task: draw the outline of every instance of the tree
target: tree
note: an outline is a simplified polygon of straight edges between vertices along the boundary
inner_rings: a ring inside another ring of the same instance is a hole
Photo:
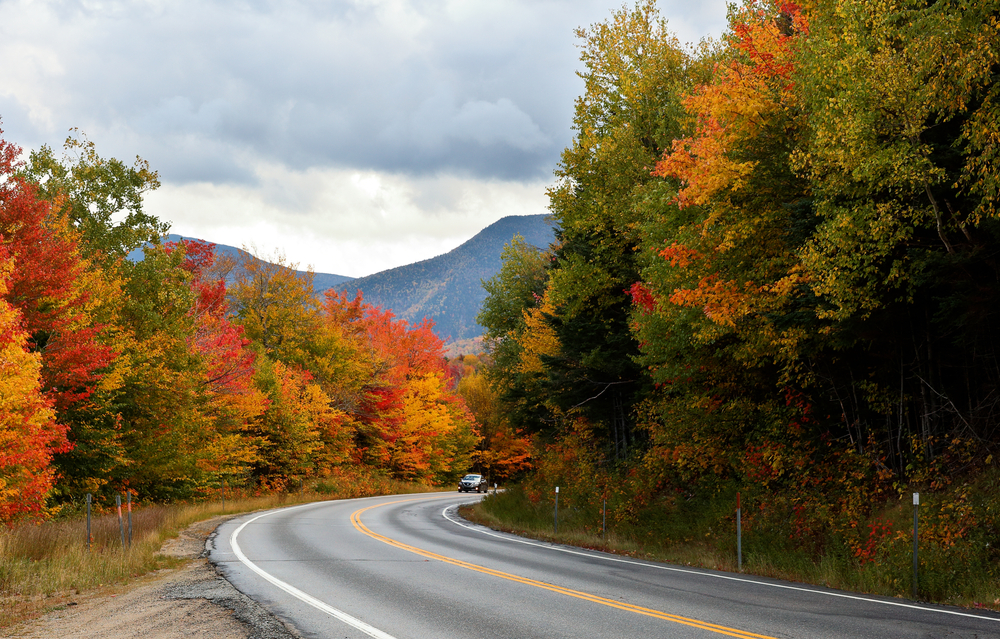
[[[205,360],[207,378],[205,382],[211,392],[235,395],[246,394],[250,386],[255,355],[247,346],[252,342],[244,337],[244,327],[230,322],[225,282],[221,279],[212,279],[209,273],[215,259],[214,244],[189,240],[176,244],[167,244],[168,252],[182,246],[184,258],[180,266],[192,275],[191,287],[195,294],[194,303],[190,311],[195,321],[194,334],[190,337],[192,346]]]
[[[801,254],[804,274],[823,303],[818,311],[844,354],[819,371],[845,420],[854,426],[857,439],[876,439],[885,450],[896,472],[902,474],[910,463],[908,439],[918,437],[925,460],[948,452],[948,443],[968,439],[978,442],[974,459],[989,456],[996,390],[1000,381],[996,373],[997,352],[992,338],[997,326],[997,243],[995,139],[998,89],[995,70],[1000,41],[995,3],[902,2],[883,8],[846,0],[816,12],[802,56],[801,92],[806,99],[810,136],[794,159],[814,190],[819,223]]]
[[[29,335],[29,348],[41,356],[43,390],[52,403],[58,422],[68,428],[68,443],[59,446],[54,461],[62,478],[53,496],[59,500],[67,490],[96,490],[118,476],[131,461],[126,450],[121,414],[114,402],[130,373],[132,332],[119,321],[125,308],[129,265],[120,261],[124,254],[144,241],[157,239],[165,227],[141,212],[141,192],[156,185],[155,175],[142,165],[130,170],[118,161],[99,158],[92,143],[69,140],[66,149],[82,149],[83,157],[60,164],[47,148],[31,154],[28,165],[15,161],[18,149],[3,142],[3,202],[0,208],[0,234],[16,265],[6,297],[21,313],[22,325]],[[112,220],[128,208],[123,221]]]
[[[514,427],[537,431],[547,417],[543,397],[535,391],[536,384],[535,375],[541,375],[540,371],[534,371],[526,376],[521,364],[525,334],[529,329],[526,323],[527,314],[538,305],[547,288],[552,255],[526,243],[520,236],[514,236],[509,244],[505,245],[501,255],[502,264],[498,273],[482,283],[487,293],[476,321],[484,327],[484,342],[490,354],[491,363],[485,372],[491,387],[510,411],[509,417]]]
[[[284,489],[297,480],[316,474],[316,453],[321,449],[323,432],[333,427],[336,416],[321,388],[313,382],[310,374],[302,369],[263,357],[259,361],[256,377],[256,385],[263,390],[269,399],[267,408],[254,423],[251,431],[257,438],[259,457],[255,462],[254,476],[264,485],[273,488]]]
[[[634,407],[646,382],[643,370],[633,362],[639,350],[629,331],[628,316],[631,305],[627,290],[639,279],[641,222],[633,205],[646,183],[651,182],[650,169],[678,131],[678,89],[690,82],[690,60],[650,0],[645,0],[630,11],[623,8],[608,21],[577,32],[583,41],[581,59],[584,63],[585,94],[577,100],[574,121],[576,135],[572,145],[564,151],[556,174],[558,182],[550,191],[550,209],[558,225],[549,288],[555,312],[546,318],[559,340],[559,354],[544,358],[546,394],[561,411],[585,418],[597,427],[597,441],[608,448],[615,459],[625,459],[636,440]]]
[[[205,414],[214,436],[199,463],[201,468],[217,476],[240,476],[249,473],[250,465],[258,461],[258,442],[249,433],[248,424],[268,408],[264,394],[253,384],[256,354],[250,347],[251,341],[245,337],[243,327],[233,322],[228,310],[225,281],[214,278],[215,253],[213,244],[185,239],[182,243],[166,245],[166,251],[181,250],[184,258],[179,267],[192,275],[190,286],[195,296],[189,314],[194,320],[193,333],[187,337],[189,349],[201,360],[199,393],[202,398],[201,412]]]
[[[8,485],[18,485],[26,496],[25,506],[38,512],[53,485],[56,470],[49,465],[54,455],[67,452],[73,447],[67,436],[70,411],[82,407],[105,382],[105,371],[114,356],[105,327],[95,320],[107,288],[99,275],[79,254],[76,234],[61,216],[40,196],[36,185],[22,178],[18,147],[0,139],[0,250],[4,263],[2,303],[11,341],[5,346],[12,350],[8,362],[22,361],[24,371],[12,377],[7,390],[9,400],[23,403],[16,418],[8,411],[6,419],[23,420],[23,439],[11,448],[12,459],[22,459],[19,479],[8,478]],[[18,348],[25,348],[32,357],[15,356]],[[41,395],[33,398],[31,388],[36,381]],[[21,400],[11,399],[20,392]]]
[[[203,278],[203,270],[212,259],[208,245],[183,245],[147,246],[143,261],[122,263],[114,270],[121,273],[121,297],[110,322],[117,354],[103,385],[87,408],[73,412],[75,450],[59,459],[66,490],[104,491],[132,487],[145,499],[160,500],[188,498],[225,477],[247,473],[256,456],[256,444],[246,425],[264,410],[267,401],[251,383],[254,358],[239,327],[231,324],[227,316],[223,284]]]
[[[230,291],[234,304],[234,311],[248,338],[261,345],[268,355],[283,362],[305,366],[310,359],[311,336],[319,329],[319,306],[312,289],[312,271],[300,275],[295,269],[296,264],[287,264],[283,255],[277,254],[270,263],[245,250]]]
[[[394,423],[394,431],[386,438],[390,469],[395,476],[408,480],[422,480],[443,483],[457,479],[470,465],[472,451],[478,438],[473,425],[473,419],[460,399],[448,391],[440,373],[427,373],[410,377],[405,384],[399,404],[399,414],[390,417]]]
[[[487,294],[477,318],[477,323],[484,327],[484,340],[494,361],[490,371],[502,376],[508,375],[516,368],[519,357],[517,338],[524,330],[523,312],[536,306],[547,285],[548,277],[547,268],[552,258],[545,252],[526,243],[523,237],[516,234],[501,252],[501,267],[498,273],[482,283]]]
[[[101,327],[90,321],[95,300],[86,288],[88,264],[79,256],[75,234],[60,216],[52,214],[48,202],[40,198],[37,187],[18,175],[20,148],[0,139],[0,234],[7,252],[16,265],[8,282],[6,299],[20,310],[22,325],[29,335],[31,349],[42,354],[43,385],[58,409],[64,409],[92,393],[104,367],[108,365],[112,355],[111,349],[100,342]]]
[[[521,431],[513,427],[499,398],[484,374],[476,371],[462,377],[458,384],[458,392],[475,419],[481,439],[473,456],[476,467],[491,481],[501,481],[514,478],[531,468],[532,447],[530,438]]]
[[[53,203],[80,235],[83,256],[98,261],[112,261],[123,258],[131,251],[149,242],[158,243],[170,226],[143,211],[142,199],[144,194],[159,187],[158,173],[151,169],[148,162],[137,157],[131,168],[115,158],[107,159],[98,156],[95,144],[73,128],[73,134],[66,138],[62,160],[56,158],[52,149],[46,145],[30,153],[27,165],[20,172],[21,176],[37,185],[40,198]]]
[[[325,324],[348,343],[356,365],[348,401],[340,404],[353,422],[357,460],[389,470],[394,476],[438,483],[448,481],[465,472],[478,439],[473,419],[450,385],[451,379],[447,363],[443,356],[443,342],[434,334],[431,321],[426,320],[414,326],[395,318],[391,312],[364,303],[360,293],[352,300],[336,291],[327,291],[322,312]]]
[[[7,524],[25,516],[41,516],[45,514],[45,500],[55,481],[55,473],[51,463],[53,454],[67,449],[66,428],[57,423],[50,402],[42,394],[40,353],[29,352],[27,335],[21,327],[20,313],[4,299],[14,262],[0,245],[0,523]]]
[[[973,128],[983,131],[993,85],[986,68],[996,46],[993,15],[947,3],[901,3],[890,8],[846,1],[814,4],[808,13],[793,3],[749,2],[732,14],[729,46],[711,81],[694,88],[684,100],[691,128],[674,142],[655,169],[663,184],[646,189],[646,247],[654,257],[633,290],[635,331],[643,345],[641,358],[660,387],[650,405],[651,461],[658,468],[756,478],[763,457],[771,466],[774,481],[788,481],[787,468],[827,469],[858,505],[915,467],[910,437],[922,441],[920,458],[957,460],[949,473],[989,456],[995,353],[987,336],[998,320],[988,301],[995,299],[996,226],[987,213],[990,171],[981,169]],[[817,472],[796,474],[800,490],[827,491]],[[976,454],[949,451],[968,437]],[[976,187],[973,165],[985,182]]]

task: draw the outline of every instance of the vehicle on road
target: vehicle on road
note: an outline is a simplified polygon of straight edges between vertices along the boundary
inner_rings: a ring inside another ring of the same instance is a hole
[[[486,482],[482,475],[476,474],[468,474],[459,481],[458,492],[470,492],[473,490],[478,493],[485,489],[487,486]]]

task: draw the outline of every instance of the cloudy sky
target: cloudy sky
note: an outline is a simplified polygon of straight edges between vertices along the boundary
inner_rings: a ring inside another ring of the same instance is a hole
[[[562,149],[570,143],[573,100],[582,91],[575,29],[607,20],[622,2],[603,0],[0,0],[0,116],[5,139],[30,150],[45,143],[59,150],[71,126],[82,130],[103,156],[147,159],[160,174],[162,187],[146,199],[147,210],[172,224],[172,232],[235,246],[255,246],[265,256],[280,250],[289,260],[322,272],[361,276],[448,252],[502,216],[546,213],[545,190]],[[658,0],[659,9],[683,43],[720,35],[725,27],[725,0]]]

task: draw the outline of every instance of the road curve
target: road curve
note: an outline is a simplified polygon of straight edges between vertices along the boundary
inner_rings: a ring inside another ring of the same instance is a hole
[[[546,637],[785,638],[815,639],[947,637],[1000,637],[1000,615],[854,594],[762,578],[655,563],[529,540],[475,526],[456,517],[456,505],[477,500],[480,496],[436,493],[313,503],[243,516],[220,526],[208,554],[228,580],[306,637],[425,639],[448,637],[507,638]]]

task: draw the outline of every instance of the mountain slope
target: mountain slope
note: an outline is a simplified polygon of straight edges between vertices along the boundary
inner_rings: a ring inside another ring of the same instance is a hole
[[[460,246],[444,255],[349,281],[336,288],[351,293],[361,289],[366,302],[391,309],[396,316],[413,323],[427,316],[434,321],[436,333],[447,342],[477,337],[482,334],[482,328],[474,321],[487,294],[480,283],[499,271],[501,264],[501,252],[515,234],[519,234],[530,244],[544,248],[552,242],[554,234],[546,215],[505,216]]]
[[[316,295],[330,288],[354,294],[358,290],[362,291],[366,302],[392,310],[397,317],[416,323],[427,317],[433,320],[437,334],[448,343],[482,336],[482,329],[475,320],[486,294],[480,282],[495,275],[501,267],[501,252],[516,233],[531,244],[545,249],[554,239],[553,229],[546,215],[505,216],[457,248],[437,257],[356,279],[334,274],[315,273],[313,282]],[[216,255],[229,255],[239,260],[242,250],[228,245],[215,244]],[[128,256],[134,260],[142,259],[142,250],[138,249]],[[171,233],[165,240],[175,242],[184,238]]]
[[[324,273],[315,273],[313,283],[314,290],[318,293],[354,279],[348,276]],[[216,256],[230,256],[237,262],[242,261],[243,250],[229,245],[213,243]],[[199,241],[204,241],[197,238],[185,237],[175,234],[169,234],[163,238],[163,242],[178,242],[183,239]],[[139,248],[132,251],[127,257],[133,261],[138,261],[144,258],[143,248]],[[306,271],[296,271],[302,275]]]

